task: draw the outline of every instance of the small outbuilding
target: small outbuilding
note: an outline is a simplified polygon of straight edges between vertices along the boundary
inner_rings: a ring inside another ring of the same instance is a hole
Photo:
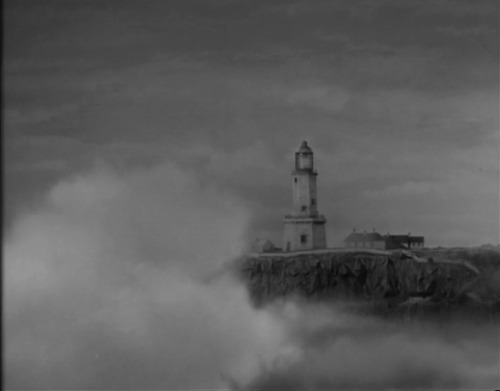
[[[280,251],[281,250],[275,247],[275,246],[270,240],[266,239],[257,239],[253,242],[252,247],[252,251],[256,253],[268,253]]]
[[[386,242],[386,249],[407,249],[424,248],[424,236],[413,236],[409,233],[405,235],[405,234],[392,235],[388,234],[385,236]]]

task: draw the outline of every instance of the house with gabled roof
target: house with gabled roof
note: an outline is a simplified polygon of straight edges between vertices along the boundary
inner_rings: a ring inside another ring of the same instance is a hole
[[[409,233],[405,235],[404,234],[392,235],[390,234],[382,235],[375,231],[368,233],[365,231],[359,233],[354,229],[352,233],[348,235],[344,241],[345,247],[352,248],[392,249],[408,249],[423,248],[425,242],[423,236],[413,236]]]
[[[366,231],[358,233],[355,229],[353,231],[344,241],[346,247],[357,248],[366,248],[385,249],[385,241],[384,237],[375,231],[368,233]]]

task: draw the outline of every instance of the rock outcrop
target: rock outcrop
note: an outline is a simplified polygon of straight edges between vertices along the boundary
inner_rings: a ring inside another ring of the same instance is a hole
[[[405,251],[381,251],[371,250],[361,251],[339,250],[292,254],[269,254],[248,256],[239,262],[239,271],[247,286],[251,297],[256,305],[263,305],[279,298],[297,296],[317,300],[336,300],[361,302],[386,312],[402,313],[423,312],[452,312],[468,310],[494,316],[500,312],[500,290],[496,284],[500,281],[500,253],[493,251],[487,255],[488,262],[482,261],[487,267],[483,268],[468,255],[451,256],[444,251],[412,253]]]

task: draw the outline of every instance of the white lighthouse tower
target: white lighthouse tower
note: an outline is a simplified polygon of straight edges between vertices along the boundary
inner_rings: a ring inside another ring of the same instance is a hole
[[[326,241],[325,226],[326,220],[324,216],[318,214],[317,201],[317,193],[316,182],[317,174],[314,170],[313,153],[306,141],[303,141],[299,149],[295,154],[295,168],[292,172],[293,200],[293,209],[290,215],[285,215],[284,222],[283,251],[296,251],[318,249],[322,249],[326,248]]]

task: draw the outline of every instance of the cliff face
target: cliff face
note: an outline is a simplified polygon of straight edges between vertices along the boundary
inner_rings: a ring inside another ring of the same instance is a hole
[[[500,253],[494,253],[487,269],[483,270],[477,265],[462,258],[447,257],[445,253],[426,258],[407,252],[345,251],[302,254],[287,256],[280,255],[250,256],[241,261],[239,270],[256,305],[263,305],[281,297],[296,296],[319,300],[351,300],[374,304],[390,311],[435,310],[466,309],[488,313],[500,313],[500,291],[496,286],[495,275],[500,269]]]

